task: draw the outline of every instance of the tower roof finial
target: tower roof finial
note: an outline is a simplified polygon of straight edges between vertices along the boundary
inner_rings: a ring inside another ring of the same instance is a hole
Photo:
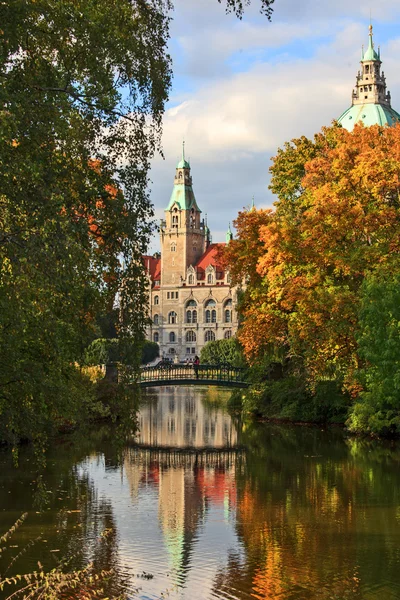
[[[365,53],[363,53],[362,61],[380,61],[380,55],[376,52],[374,48],[373,37],[373,28],[372,23],[370,23],[369,28],[369,40],[368,47]]]
[[[185,156],[185,141],[183,138],[182,145],[182,156],[180,161],[178,162],[177,166],[178,170],[180,168],[184,168],[189,169],[190,167],[190,165],[188,161],[186,161]]]

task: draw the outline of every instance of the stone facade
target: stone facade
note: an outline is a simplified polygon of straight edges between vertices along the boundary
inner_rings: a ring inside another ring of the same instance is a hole
[[[172,195],[160,227],[161,257],[144,256],[144,260],[149,278],[149,313],[152,323],[147,332],[148,339],[157,342],[160,347],[160,356],[184,361],[197,355],[208,341],[226,339],[236,334],[238,324],[236,308],[236,289],[230,286],[228,273],[224,271],[218,263],[218,250],[224,244],[212,244],[207,225],[203,219],[194,195],[189,163],[185,159],[183,153],[182,160],[177,164]],[[227,244],[232,236],[229,230],[227,237]]]

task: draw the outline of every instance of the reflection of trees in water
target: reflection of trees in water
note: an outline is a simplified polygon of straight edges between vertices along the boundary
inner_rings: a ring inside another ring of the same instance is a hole
[[[67,559],[67,571],[84,568],[90,561],[94,563],[95,571],[115,569],[115,573],[107,583],[107,595],[118,594],[125,586],[118,568],[118,541],[111,504],[98,498],[94,485],[85,470],[75,467],[89,455],[95,456],[101,447],[105,455],[98,454],[99,461],[118,463],[119,450],[110,442],[112,431],[107,427],[59,439],[49,451],[46,468],[42,474],[43,486],[39,500],[35,492],[36,477],[32,448],[22,448],[17,478],[12,465],[2,461],[2,476],[9,471],[10,477],[7,487],[0,488],[0,505],[4,507],[13,506],[9,514],[10,522],[0,519],[0,531],[6,531],[15,515],[27,511],[29,517],[15,535],[12,542],[19,547],[1,556],[0,570],[28,543],[41,535],[40,539],[18,559],[7,575],[30,572],[36,569],[39,560],[45,571],[54,568],[60,559]]]
[[[346,445],[341,431],[331,433],[312,428],[289,428],[269,426],[253,426],[244,433],[244,442],[249,450],[244,468],[237,471],[237,532],[245,547],[246,557],[242,562],[231,559],[215,580],[216,594],[226,586],[251,588],[253,597],[262,599],[289,598],[301,589],[305,599],[318,600],[337,598],[361,599],[366,589],[388,581],[397,582],[399,561],[397,545],[394,541],[394,526],[400,532],[396,519],[396,513],[400,497],[400,481],[397,473],[400,451],[384,445],[348,440]]]

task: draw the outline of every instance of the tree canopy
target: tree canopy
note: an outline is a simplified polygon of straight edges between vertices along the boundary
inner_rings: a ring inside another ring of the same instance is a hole
[[[67,415],[74,405],[73,382],[79,377],[75,365],[81,359],[84,348],[95,336],[96,314],[112,309],[115,293],[119,290],[121,305],[119,328],[121,333],[142,337],[145,324],[146,283],[141,262],[152,228],[152,208],[147,192],[148,172],[151,157],[160,144],[161,120],[171,81],[170,60],[167,53],[169,3],[159,0],[147,2],[124,0],[66,0],[62,2],[13,0],[1,4],[0,96],[0,439],[17,439],[21,436],[36,437],[57,416]],[[80,400],[77,392],[74,406],[78,410]],[[138,364],[142,354],[138,343]]]
[[[239,336],[247,357],[254,362],[263,354],[269,353],[284,360],[302,359],[310,387],[320,380],[337,379],[356,397],[363,390],[358,373],[366,360],[371,360],[371,353],[359,349],[360,336],[362,285],[366,278],[384,269],[386,279],[397,276],[399,269],[398,255],[400,247],[400,125],[385,129],[378,126],[366,128],[359,126],[351,133],[337,125],[325,129],[312,140],[301,138],[285,145],[273,160],[271,189],[278,197],[274,212],[250,210],[240,214],[237,222],[238,241],[228,246],[226,259],[234,271],[237,280],[242,276],[247,278],[248,285],[242,309],[244,320]],[[396,398],[398,412],[400,408],[400,398]]]

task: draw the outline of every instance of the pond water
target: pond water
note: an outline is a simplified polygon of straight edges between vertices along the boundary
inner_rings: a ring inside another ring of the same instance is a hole
[[[224,407],[230,392],[216,388],[165,387],[146,390],[138,418],[139,432],[121,452],[115,429],[100,426],[88,434],[66,436],[52,446],[43,478],[38,480],[32,448],[22,448],[19,469],[13,467],[9,451],[0,451],[0,535],[25,511],[29,514],[0,561],[0,574],[28,543],[29,547],[9,568],[6,575],[35,569],[38,561],[49,569],[62,557],[70,559],[71,567],[80,567],[93,560],[98,570],[114,568],[109,593],[125,592],[130,599],[206,600],[211,599],[348,600],[396,600],[400,599],[400,446],[347,438],[342,430],[262,424],[244,424],[232,418]]]

